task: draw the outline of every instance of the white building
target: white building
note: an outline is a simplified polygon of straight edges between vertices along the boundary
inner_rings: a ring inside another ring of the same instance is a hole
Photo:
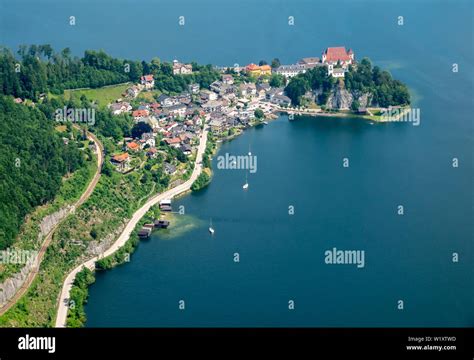
[[[295,64],[293,65],[282,65],[275,69],[274,73],[287,77],[285,78],[290,78],[295,76],[299,74],[305,73],[308,67],[302,64]]]
[[[143,85],[147,90],[155,88],[154,87],[154,85],[155,83],[153,75],[144,75],[146,76],[142,76],[140,80],[141,80],[141,85]]]
[[[191,74],[192,72],[192,65],[190,64],[185,64],[181,63],[177,60],[174,60],[173,63],[173,75],[184,75]]]
[[[345,71],[347,71],[343,68],[337,67],[336,69],[333,64],[329,64],[328,67],[328,75],[337,78],[343,78],[345,75]]]

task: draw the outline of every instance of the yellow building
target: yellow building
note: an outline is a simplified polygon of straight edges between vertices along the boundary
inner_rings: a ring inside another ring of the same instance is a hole
[[[260,66],[260,75],[271,75],[271,67],[268,65],[264,65]]]
[[[269,65],[265,65],[259,66],[253,63],[246,66],[246,70],[249,75],[255,77],[257,77],[265,75],[271,75],[271,68]]]

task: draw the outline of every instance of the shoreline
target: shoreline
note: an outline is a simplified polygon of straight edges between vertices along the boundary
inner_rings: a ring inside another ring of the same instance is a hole
[[[181,184],[160,194],[152,195],[146,203],[136,211],[126,225],[124,229],[115,242],[103,253],[77,266],[69,273],[64,281],[58,302],[58,306],[56,314],[55,327],[67,327],[70,292],[74,286],[74,282],[77,274],[86,268],[93,272],[96,272],[96,262],[114,254],[129,243],[132,234],[143,217],[147,214],[150,209],[160,201],[167,198],[181,198],[192,193],[191,187],[194,182],[205,169],[202,163],[202,159],[206,149],[208,134],[210,129],[205,127],[203,130],[195,159],[193,172],[190,178]],[[258,126],[264,126],[263,121],[275,121],[283,114],[287,115],[294,114],[298,116],[327,117],[349,117],[360,118],[375,122],[390,122],[388,121],[374,119],[369,115],[364,115],[338,112],[330,113],[319,111],[311,111],[307,112],[299,110],[280,108],[273,108],[261,122],[254,122],[247,127],[232,135],[215,141],[216,146],[210,157],[211,159],[219,150],[220,144],[227,141],[231,141],[244,133],[248,129]],[[398,114],[398,118],[405,114],[410,108],[405,108]],[[212,180],[213,170],[210,168],[210,177],[209,181],[203,188],[209,185]],[[136,249],[134,245],[132,252]]]
[[[347,112],[339,112],[341,111],[333,112],[315,111],[311,109],[297,110],[293,109],[277,108],[272,110],[273,114],[283,113],[288,116],[292,114],[296,116],[326,117],[335,117],[339,118],[350,117],[381,123],[399,122],[399,119],[410,111],[411,107],[407,106],[400,109],[403,109],[396,116],[392,116],[390,119],[384,119],[383,116],[377,115],[360,114]]]
[[[73,287],[76,276],[84,267],[92,271],[95,271],[97,261],[113,254],[125,245],[129,239],[136,226],[149,209],[164,199],[176,197],[190,190],[191,186],[203,170],[202,163],[202,158],[206,148],[208,130],[205,126],[203,130],[197,152],[193,172],[188,180],[177,186],[162,193],[154,195],[141,207],[134,213],[117,239],[105,252],[82,263],[69,272],[64,281],[58,301],[55,323],[56,328],[67,327],[67,316],[68,314],[70,293]]]
[[[2,316],[16,304],[20,299],[24,295],[28,292],[38,273],[44,257],[49,246],[56,231],[62,222],[88,199],[94,190],[101,176],[101,170],[104,159],[103,147],[102,144],[94,134],[88,131],[87,134],[88,139],[94,142],[97,150],[97,159],[96,157],[97,166],[96,171],[91,180],[87,185],[85,190],[75,202],[69,205],[66,215],[46,234],[39,249],[34,261],[32,262],[33,266],[28,273],[22,285],[10,299],[0,307],[0,316]],[[80,126],[74,125],[75,128],[80,130]]]

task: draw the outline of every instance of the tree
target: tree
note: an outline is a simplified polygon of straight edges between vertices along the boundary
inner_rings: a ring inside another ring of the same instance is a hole
[[[358,100],[357,99],[353,99],[351,106],[351,110],[356,111],[360,108],[360,104]]]
[[[274,58],[271,63],[271,67],[274,69],[275,68],[279,68],[277,67],[281,66],[281,63],[279,59],[278,58]]]
[[[259,62],[259,66],[267,65],[268,64],[267,61],[264,60],[260,60]]]
[[[143,122],[140,122],[133,126],[133,127],[131,131],[132,137],[135,138],[139,138],[141,137],[143,133],[147,133],[152,132],[152,130],[151,126],[147,123]]]
[[[286,86],[285,91],[287,95],[291,100],[293,104],[297,106],[300,105],[301,98],[306,92],[309,88],[308,82],[306,78],[298,76],[292,78],[288,85]]]
[[[262,120],[265,116],[263,110],[262,110],[259,108],[254,111],[255,118],[256,117],[258,120]]]
[[[285,82],[285,79],[283,75],[279,74],[272,74],[270,79],[269,84],[272,87],[280,87],[284,86]]]

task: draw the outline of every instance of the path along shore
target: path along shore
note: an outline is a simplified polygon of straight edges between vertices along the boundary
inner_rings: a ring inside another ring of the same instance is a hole
[[[22,286],[9,301],[0,308],[0,315],[2,315],[12,307],[27,291],[35,279],[47,249],[51,242],[54,233],[58,227],[67,217],[67,215],[54,226],[46,236],[34,261],[34,266],[28,275]],[[87,132],[88,138],[94,142],[97,150],[97,169],[92,180],[87,187],[81,196],[73,205],[68,215],[72,213],[89,198],[96,186],[100,178],[102,165],[104,160],[103,157],[103,146],[94,134]],[[82,129],[76,125],[73,126],[77,129]]]
[[[81,264],[72,270],[67,276],[63,284],[62,290],[59,298],[57,314],[55,323],[55,327],[66,327],[67,323],[67,317],[70,294],[76,275],[85,267],[91,270],[95,270],[95,263],[101,258],[107,257],[122,247],[128,240],[132,231],[140,220],[152,206],[165,199],[170,199],[189,190],[194,182],[203,170],[202,165],[202,158],[206,148],[208,130],[206,124],[201,135],[196,157],[193,171],[191,177],[185,182],[169,190],[154,196],[145,203],[141,208],[136,211],[116,241],[104,253],[89,260]]]

